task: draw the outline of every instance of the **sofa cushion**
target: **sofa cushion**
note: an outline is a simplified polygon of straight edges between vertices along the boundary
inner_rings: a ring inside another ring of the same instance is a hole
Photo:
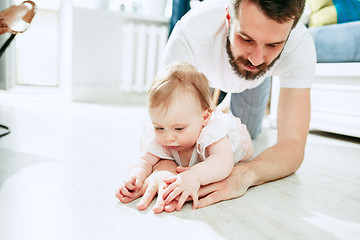
[[[315,42],[317,55],[317,60],[319,63],[340,62],[360,62],[360,21],[355,21],[357,22],[352,22],[325,26],[313,28],[309,28],[309,31],[313,38]]]
[[[309,27],[315,27],[339,23],[343,23],[360,20],[360,0],[307,0],[307,4],[311,10],[311,14],[309,20]]]

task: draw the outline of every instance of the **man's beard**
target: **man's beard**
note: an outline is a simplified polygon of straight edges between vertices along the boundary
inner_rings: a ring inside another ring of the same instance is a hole
[[[230,41],[228,37],[227,36],[226,49],[228,56],[229,62],[234,72],[239,76],[246,79],[247,80],[254,80],[264,75],[274,64],[279,58],[281,54],[281,53],[268,65],[265,63],[260,64],[259,66],[255,66],[248,60],[240,56],[236,59],[234,57],[231,51],[230,46]],[[240,69],[239,65],[243,65],[247,66],[256,67],[258,71],[254,72],[248,71],[244,69]]]

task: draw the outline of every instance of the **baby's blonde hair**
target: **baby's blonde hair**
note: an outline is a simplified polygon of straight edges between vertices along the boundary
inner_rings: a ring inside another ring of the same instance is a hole
[[[212,101],[211,103],[210,89],[208,80],[204,74],[198,71],[195,67],[190,64],[183,62],[179,62],[177,63],[168,65],[160,71],[157,75],[148,92],[148,107],[152,108],[160,106],[168,107],[175,97],[179,97],[179,93],[183,93],[186,91],[190,91],[198,100],[200,106],[202,110],[207,110],[211,111],[212,107],[211,108]]]

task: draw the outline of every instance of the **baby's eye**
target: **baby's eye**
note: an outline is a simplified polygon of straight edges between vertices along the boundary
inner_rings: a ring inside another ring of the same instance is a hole
[[[155,130],[160,131],[164,130],[164,128],[160,127],[155,127],[154,126]]]
[[[174,129],[177,131],[181,131],[185,129],[183,127],[179,127]]]

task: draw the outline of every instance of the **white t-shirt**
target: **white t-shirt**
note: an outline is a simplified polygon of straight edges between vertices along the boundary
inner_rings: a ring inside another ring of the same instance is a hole
[[[307,88],[311,87],[311,83],[314,75],[316,63],[316,52],[313,40],[308,32],[306,27],[300,22],[291,32],[287,42],[280,57],[274,65],[261,77],[255,80],[247,80],[236,75],[229,64],[226,49],[226,43],[227,29],[225,20],[225,16],[228,0],[206,0],[195,7],[179,21],[177,23],[170,37],[166,47],[163,62],[163,66],[175,62],[184,61],[193,65],[206,75],[209,80],[212,87],[221,89],[226,92],[234,93],[239,92],[256,87],[262,83],[266,77],[273,76],[279,76],[281,83],[281,87],[290,88]]]
[[[207,125],[202,129],[193,151],[189,164],[190,167],[197,163],[205,160],[208,156],[207,147],[226,136],[228,137],[234,156],[234,164],[238,162],[245,157],[246,154],[252,155],[253,151],[253,143],[245,125],[241,123],[240,119],[220,111],[213,112]],[[162,159],[168,159],[173,160],[180,166],[182,166],[178,152],[168,148],[164,147],[156,140],[154,128],[150,122],[144,125],[142,141],[142,149]]]

